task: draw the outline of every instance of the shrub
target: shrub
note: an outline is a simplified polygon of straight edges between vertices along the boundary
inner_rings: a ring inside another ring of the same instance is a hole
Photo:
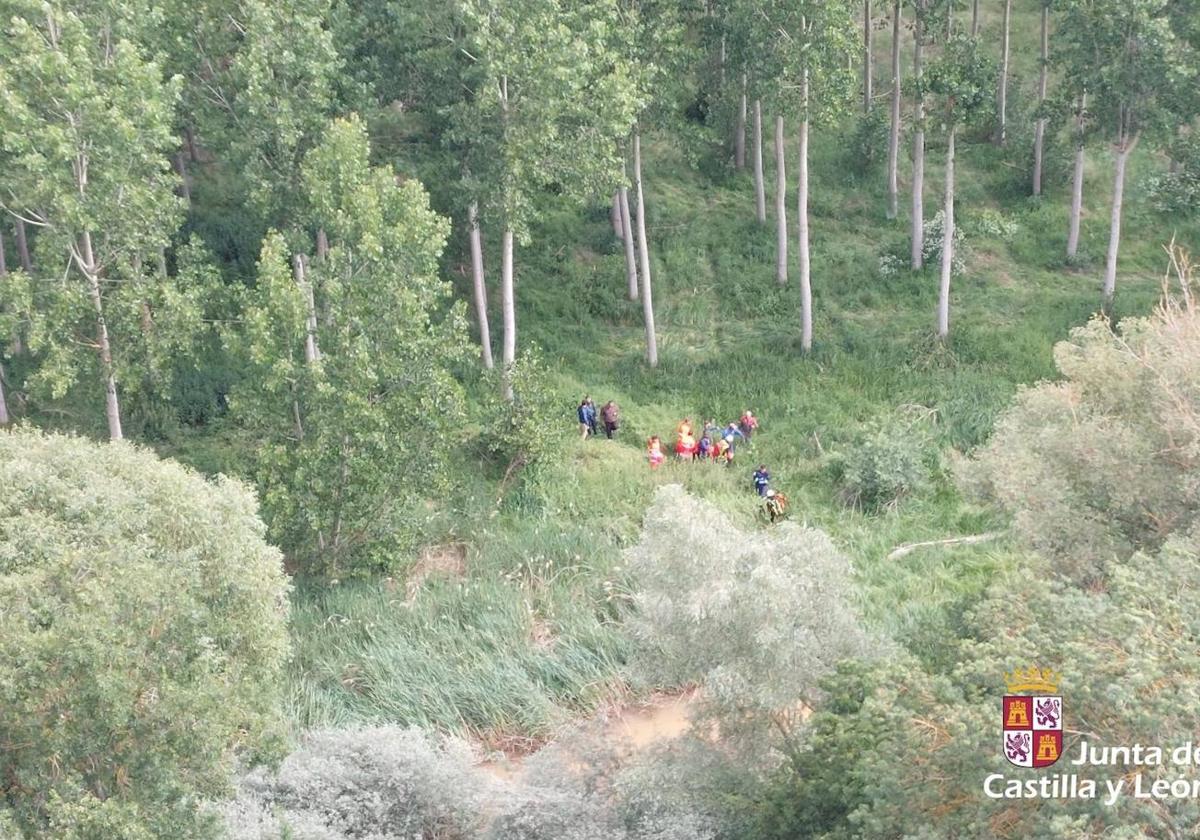
[[[944,233],[945,219],[944,210],[939,210],[936,214],[924,222],[923,229],[924,233],[922,252],[924,265],[931,267],[940,265]],[[954,232],[954,250],[952,260],[952,273],[959,276],[966,271],[966,249],[964,233],[961,225],[956,225]]]
[[[899,256],[890,253],[886,253],[879,256],[878,265],[878,271],[880,279],[886,282],[890,282],[898,279],[907,268],[907,262]]]
[[[629,627],[639,646],[632,665],[642,681],[654,686],[699,683],[709,712],[721,720],[722,736],[734,737],[740,730],[761,734],[769,724],[790,721],[800,702],[812,707],[821,698],[816,681],[841,659],[866,654],[869,642],[847,597],[851,589],[849,563],[823,532],[787,522],[766,532],[744,532],[732,526],[720,509],[692,497],[676,484],[660,488],[646,515],[641,540],[627,555],[636,589]]]
[[[1168,173],[1158,173],[1147,178],[1143,185],[1152,207],[1163,213],[1194,215],[1200,207],[1200,133],[1190,132],[1175,139],[1169,150],[1174,166]]]
[[[0,434],[0,614],[0,774],[5,780],[2,804],[23,832],[59,837],[207,837],[212,823],[195,807],[198,799],[225,791],[232,752],[271,746],[282,667],[288,648],[285,629],[286,586],[278,551],[266,544],[253,493],[239,483],[221,478],[211,481],[124,443],[97,445],[81,439],[22,430]]]
[[[1097,577],[1110,557],[1128,557],[1135,549],[1155,550],[1171,533],[1183,533],[1195,527],[1200,513],[1200,310],[1191,294],[1181,301],[1166,300],[1152,318],[1125,319],[1115,333],[1101,317],[1071,332],[1071,339],[1056,346],[1055,360],[1065,380],[1022,389],[1014,406],[999,419],[993,440],[959,470],[964,485],[1012,513],[1016,531],[1028,544],[1057,561],[1058,571],[1080,582]]]
[[[920,430],[909,424],[894,424],[878,427],[868,433],[848,452],[836,454],[830,461],[829,468],[844,504],[871,512],[894,506],[904,497],[923,488],[929,480],[929,442]]]
[[[963,225],[977,235],[995,238],[1006,242],[1011,240],[1020,230],[1019,224],[999,211],[989,208],[983,208],[966,216]]]
[[[469,745],[454,739],[434,740],[414,728],[382,727],[357,730],[315,732],[307,736],[301,747],[285,759],[276,773],[262,768],[245,775],[239,782],[237,798],[221,807],[231,840],[255,840],[288,836],[305,840],[353,838],[466,838],[482,823],[480,813],[488,780],[476,769]]]

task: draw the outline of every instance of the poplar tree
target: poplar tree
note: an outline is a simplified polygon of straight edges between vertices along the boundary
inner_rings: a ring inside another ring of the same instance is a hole
[[[230,400],[236,414],[265,437],[258,468],[270,532],[308,570],[333,576],[382,567],[411,532],[406,523],[413,504],[442,494],[446,460],[456,443],[454,430],[462,420],[462,395],[449,369],[463,358],[465,325],[461,306],[449,307],[451,287],[438,277],[438,263],[449,229],[447,220],[430,210],[424,188],[414,180],[400,180],[389,167],[370,167],[366,126],[355,117],[333,121],[303,163],[301,179],[309,230],[269,234],[264,243],[256,287],[245,300],[243,329],[230,339],[249,359],[253,370]],[[312,242],[310,230],[318,227],[328,231],[328,252],[320,261],[295,250],[291,242]]]
[[[122,381],[132,384],[166,365],[165,357],[133,352],[132,338],[161,312],[174,312],[171,330],[176,337],[195,323],[194,315],[172,279],[146,269],[168,243],[181,218],[169,157],[175,144],[172,126],[179,85],[175,78],[164,80],[160,67],[134,43],[106,29],[97,19],[53,3],[25,8],[5,23],[5,59],[0,69],[0,147],[7,163],[3,210],[38,229],[38,270],[33,280],[34,309],[28,347],[41,361],[32,383],[58,398],[83,378],[92,380],[104,393],[105,415],[110,438],[123,438],[120,394]]]
[[[1066,77],[1085,82],[1092,113],[1111,139],[1114,165],[1109,237],[1103,282],[1103,303],[1106,313],[1112,310],[1115,295],[1126,173],[1128,159],[1146,133],[1158,134],[1195,115],[1179,112],[1190,101],[1173,94],[1196,83],[1197,67],[1194,50],[1186,40],[1175,36],[1169,7],[1152,0],[1066,0],[1058,33]]]
[[[951,39],[939,57],[927,70],[927,88],[934,98],[937,116],[946,135],[946,152],[942,242],[940,261],[940,278],[936,323],[937,337],[943,341],[949,336],[951,279],[954,257],[955,214],[955,169],[956,141],[959,128],[983,112],[992,78],[991,67],[979,52],[977,39],[958,36]]]
[[[475,159],[489,162],[471,173],[487,183],[485,199],[479,202],[479,216],[484,223],[491,217],[502,233],[501,279],[503,391],[508,399],[513,396],[510,372],[516,356],[515,246],[530,241],[532,223],[537,219],[539,191],[554,184],[579,200],[594,195],[610,195],[622,177],[618,141],[634,122],[637,90],[621,53],[615,2],[574,3],[563,0],[524,0],[501,3],[494,0],[462,0],[456,8],[465,23],[461,47],[471,59],[465,97],[452,108],[459,132],[479,130]],[[649,279],[643,276],[643,302],[647,302]]]

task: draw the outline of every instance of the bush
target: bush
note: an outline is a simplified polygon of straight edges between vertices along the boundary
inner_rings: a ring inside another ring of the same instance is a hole
[[[632,665],[642,682],[656,687],[700,683],[705,705],[721,721],[722,737],[733,738],[742,730],[761,736],[772,723],[789,718],[801,702],[811,707],[821,698],[816,681],[842,659],[865,654],[870,645],[849,602],[850,564],[823,532],[787,522],[766,532],[744,532],[732,527],[723,511],[690,496],[677,484],[661,488],[646,515],[641,541],[626,553],[636,588],[629,626],[639,646]]]
[[[1168,150],[1174,165],[1171,171],[1150,176],[1143,183],[1151,206],[1162,213],[1194,215],[1200,207],[1200,133],[1190,132],[1177,138]]]
[[[922,247],[923,265],[933,267],[940,265],[945,222],[944,210],[939,210],[936,214],[924,222]],[[954,249],[952,259],[952,273],[957,276],[965,272],[967,254],[962,226],[956,225],[954,231]]]
[[[208,837],[213,822],[197,811],[197,799],[225,792],[231,756],[236,748],[251,754],[272,745],[282,668],[287,652],[285,617],[287,588],[278,551],[266,544],[253,493],[239,483],[221,478],[211,481],[124,443],[97,445],[81,439],[22,430],[0,434],[0,598],[0,773],[6,779],[2,804],[22,831],[61,838]]]
[[[1125,319],[1115,333],[1101,317],[1071,332],[1071,339],[1056,346],[1055,359],[1065,381],[1041,384],[1021,391],[1014,406],[1001,417],[991,442],[959,470],[963,485],[1011,512],[1017,533],[1031,546],[1057,561],[1058,571],[1080,582],[1098,577],[1109,558],[1127,557],[1137,549],[1156,550],[1171,533],[1185,533],[1196,527],[1200,513],[1200,309],[1191,295],[1181,302],[1166,301],[1152,318]]]
[[[255,840],[288,836],[302,840],[339,840],[343,838],[464,838],[482,825],[480,812],[488,780],[473,767],[474,762],[469,745],[456,739],[433,740],[414,728],[381,727],[368,729],[314,733],[273,772],[264,769],[251,772],[239,781],[238,798],[221,806],[231,840]]]
[[[831,458],[829,468],[844,504],[870,512],[895,506],[902,498],[923,488],[928,482],[930,470],[927,463],[929,456],[929,442],[920,430],[909,424],[895,424],[878,427],[864,436],[852,449]]]

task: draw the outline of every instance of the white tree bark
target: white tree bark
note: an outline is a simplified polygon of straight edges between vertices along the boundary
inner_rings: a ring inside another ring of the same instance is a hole
[[[15,237],[17,245],[18,255],[21,267],[26,273],[32,273],[33,269],[26,231],[25,223],[19,216],[15,220]]]
[[[807,67],[802,73],[801,90],[802,111],[799,132],[798,211],[798,241],[799,275],[801,303],[801,347],[803,352],[810,352],[812,341],[812,294],[811,290],[808,197],[809,178],[808,155],[809,123],[809,79]]]
[[[971,33],[972,38],[977,37],[979,30],[979,0],[973,0],[972,6]]]
[[[623,238],[624,234],[621,220],[620,203],[619,193],[614,192],[610,208],[610,220],[613,228],[614,234],[618,239]]]
[[[1074,166],[1072,186],[1072,196],[1067,247],[1067,258],[1074,259],[1077,255],[1081,221],[1085,157],[1085,150],[1083,133],[1086,105],[1086,95],[1080,95],[1076,120]]]
[[[511,401],[514,397],[511,374],[516,352],[516,325],[513,265],[514,233],[506,218],[506,223],[502,238],[501,294],[504,332],[503,337],[503,363],[502,392],[505,399]]]
[[[294,255],[293,262],[294,275],[296,282],[304,297],[306,310],[305,360],[307,364],[312,365],[321,358],[317,338],[317,319],[314,296],[312,285],[307,278],[305,257],[299,253]]]
[[[902,97],[901,88],[900,44],[902,28],[902,0],[894,0],[893,7],[891,58],[892,85],[891,90],[891,107],[888,154],[888,196],[887,219],[894,220],[898,214],[898,163]]]
[[[1106,258],[1106,266],[1103,291],[1104,303],[1104,311],[1111,314],[1115,290],[1122,215],[1123,195],[1128,157],[1136,146],[1139,138],[1136,133],[1131,137],[1126,129],[1122,128],[1118,141],[1114,163],[1114,183],[1111,212],[1109,241]]]
[[[101,365],[101,375],[104,382],[106,397],[106,416],[111,440],[119,440],[123,438],[117,389],[109,335],[105,318],[98,274],[90,232],[84,232],[81,237],[79,257],[77,261],[88,285],[88,295],[96,315],[97,347]]]
[[[1005,0],[1002,31],[1001,62],[1000,73],[998,82],[996,144],[1005,145],[1007,138],[1007,97],[1010,51],[1010,27],[1012,0]]]
[[[181,151],[175,155],[175,161],[177,172],[180,177],[181,195],[190,207],[191,202],[190,181],[185,153]]]
[[[6,255],[3,234],[0,230],[0,278],[3,278],[7,273]]]
[[[329,248],[328,235],[323,227],[317,230],[315,242],[316,242],[316,255],[319,261],[323,261],[328,257]]]
[[[735,129],[735,168],[739,170],[743,169],[745,165],[746,128],[747,118],[747,74],[743,73],[741,79],[741,92],[738,116]]]
[[[494,362],[490,338],[490,328],[488,316],[487,297],[482,246],[482,241],[477,202],[472,201],[468,207],[469,234],[473,288],[473,295],[481,349],[481,358],[485,369],[493,370]]]
[[[949,329],[950,296],[951,278],[953,264],[955,223],[954,219],[955,155],[956,126],[950,125],[946,158],[944,218],[940,268],[940,286],[937,316],[937,334],[939,339],[944,340],[948,337]]]
[[[637,234],[639,249],[641,280],[641,290],[646,336],[646,354],[647,362],[652,368],[657,366],[658,356],[654,317],[649,251],[645,220],[645,206],[640,147],[640,128],[635,127],[633,138],[634,173],[637,210]]]
[[[762,135],[762,117],[761,100],[755,99],[753,105],[753,155],[754,181],[756,205],[756,217],[759,223],[766,223],[765,185],[764,180]]]
[[[1040,68],[1039,72],[1038,95],[1039,106],[1044,105],[1047,93],[1048,60],[1049,40],[1048,32],[1049,28],[1049,4],[1043,1],[1041,11]],[[1046,120],[1043,116],[1036,121],[1034,144],[1034,159],[1032,193],[1035,196],[1040,196],[1042,191],[1043,156]]]
[[[3,367],[0,365],[0,426],[7,426],[10,422],[10,415],[9,415],[4,387],[4,374]]]
[[[873,43],[872,10],[871,0],[864,0],[863,19],[863,106],[864,114],[870,112],[873,96]]]
[[[924,98],[919,94],[915,102],[913,150],[913,172],[911,226],[911,265],[914,270],[923,268],[923,193],[925,150],[924,111]],[[914,36],[914,60],[913,69],[914,77],[919,85],[922,75],[922,59],[924,32],[924,7],[920,6],[916,12]]]
[[[635,236],[624,237],[624,248],[629,300],[636,301],[639,297],[639,285]],[[619,193],[623,222],[627,230],[632,230],[632,222],[628,196],[628,189],[622,185]]]
[[[784,140],[784,120],[782,116],[776,116],[774,145],[776,169],[775,207],[777,226],[777,246],[776,279],[781,286],[788,283],[788,245],[786,211],[786,172]]]

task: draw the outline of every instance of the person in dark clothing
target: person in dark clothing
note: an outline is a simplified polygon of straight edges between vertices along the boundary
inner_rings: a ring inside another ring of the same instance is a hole
[[[769,489],[770,475],[765,465],[760,464],[753,475],[753,483],[757,492],[760,497],[765,497]]]
[[[619,410],[617,404],[610,399],[602,408],[600,413],[606,437],[611,440],[619,427]]]
[[[577,409],[577,415],[580,425],[581,439],[586,439],[590,434],[594,436],[596,429],[596,414],[594,405],[589,397],[585,396],[581,402]]]

